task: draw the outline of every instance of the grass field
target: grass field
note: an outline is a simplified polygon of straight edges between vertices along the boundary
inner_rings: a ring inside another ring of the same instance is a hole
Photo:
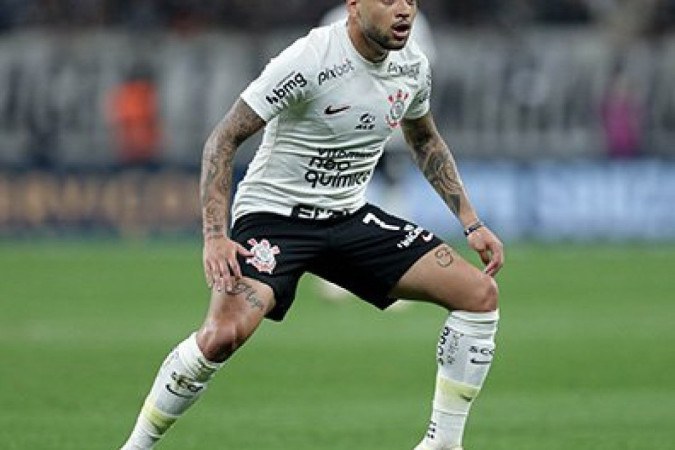
[[[465,441],[467,450],[662,450],[675,448],[675,359],[672,348],[675,338],[675,246],[551,246],[513,245],[509,249],[507,266],[501,274],[502,317],[496,362],[483,392],[476,403]],[[200,246],[195,242],[49,242],[0,243],[0,449],[116,449],[126,437],[155,371],[169,349],[198,325],[207,303],[200,268]],[[435,345],[443,314],[429,305],[416,305],[403,311],[379,312],[353,299],[340,305],[321,301],[314,279],[305,278],[295,307],[282,325],[266,322],[258,333],[216,378],[203,398],[172,430],[160,449],[305,450],[411,450],[426,428],[435,369]]]

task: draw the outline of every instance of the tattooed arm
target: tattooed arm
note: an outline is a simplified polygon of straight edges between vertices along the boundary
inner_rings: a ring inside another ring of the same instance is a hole
[[[419,119],[407,119],[402,122],[403,131],[407,142],[411,148],[414,159],[426,178],[461,223],[465,229],[479,222],[478,216],[469,199],[458,172],[454,158],[448,147],[438,132],[430,112]],[[491,275],[496,275],[503,263],[503,246],[497,237],[484,225],[468,234],[469,245],[478,252],[485,265],[485,272]]]
[[[262,128],[266,123],[245,103],[239,98],[230,110],[215,128],[206,142],[203,153],[200,183],[200,194],[202,210],[204,245],[204,255],[203,259],[206,281],[209,287],[215,286],[219,290],[225,289],[231,292],[234,280],[242,276],[237,260],[237,254],[250,255],[242,246],[228,238],[227,231],[232,183],[233,160],[239,145]]]
[[[455,161],[446,144],[438,132],[430,114],[419,119],[403,121],[402,125],[406,140],[410,146],[413,154],[413,158],[427,179],[465,228],[479,219],[469,201],[456,166]]]

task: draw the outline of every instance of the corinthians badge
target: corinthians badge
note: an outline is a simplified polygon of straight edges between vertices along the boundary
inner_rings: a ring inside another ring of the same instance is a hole
[[[280,253],[280,248],[276,245],[272,246],[267,239],[263,239],[259,242],[253,238],[246,241],[252,246],[250,250],[253,254],[253,256],[246,259],[246,263],[252,265],[260,272],[265,272],[271,274],[276,266],[276,262],[275,255]]]
[[[401,119],[403,118],[406,109],[405,102],[408,98],[410,94],[399,89],[396,95],[389,95],[388,100],[391,106],[389,112],[385,118],[387,123],[392,129],[398,127]]]

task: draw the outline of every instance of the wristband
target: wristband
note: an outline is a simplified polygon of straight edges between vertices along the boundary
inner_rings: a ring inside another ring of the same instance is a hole
[[[464,230],[464,235],[467,237],[472,233],[477,230],[484,226],[484,224],[481,220],[477,220],[466,228]]]

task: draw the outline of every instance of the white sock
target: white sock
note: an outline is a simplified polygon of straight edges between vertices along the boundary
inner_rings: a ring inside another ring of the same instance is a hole
[[[194,333],[176,347],[167,357],[159,370],[152,387],[145,401],[132,432],[122,450],[138,450],[151,449],[170,427],[198,398],[205,389],[208,382],[214,374],[223,364],[208,361],[197,346],[196,335]]]
[[[498,312],[476,313],[461,311],[454,311],[448,317],[442,331],[438,345],[438,367],[431,420],[427,434],[415,450],[443,450],[461,447],[464,430],[471,405],[481,389],[490,368],[495,347],[494,338],[497,328]]]

